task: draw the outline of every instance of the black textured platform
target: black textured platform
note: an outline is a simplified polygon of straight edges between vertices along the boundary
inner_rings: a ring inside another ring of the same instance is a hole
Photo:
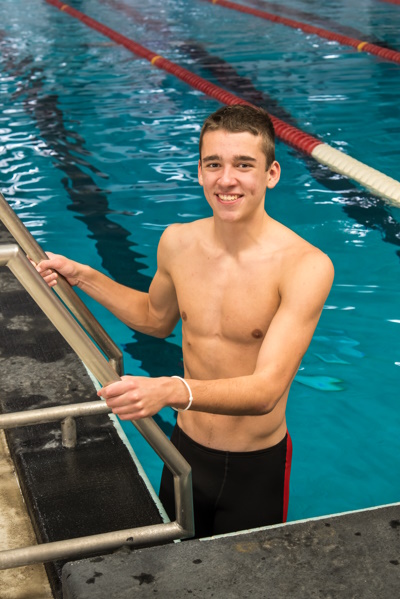
[[[73,451],[62,448],[60,425],[55,423],[20,428],[6,431],[10,451],[15,463],[23,493],[39,542],[54,541],[163,522],[160,515],[127,449],[120,439],[107,414],[77,419],[78,445]],[[0,385],[0,411],[4,413],[64,404],[98,400],[92,381],[78,358],[7,268],[0,268],[0,366],[2,375]],[[61,599],[61,561],[46,566],[54,596]],[[12,243],[12,239],[0,223],[0,243]]]
[[[203,541],[195,540],[135,551],[122,550],[115,554],[66,564],[63,571],[64,599],[149,599],[157,597],[163,599],[392,599],[399,597],[400,581],[400,505],[310,521],[294,523],[262,530]]]

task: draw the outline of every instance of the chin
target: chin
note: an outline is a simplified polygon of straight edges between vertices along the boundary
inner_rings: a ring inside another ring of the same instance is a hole
[[[243,220],[243,216],[240,215],[236,213],[227,214],[227,213],[222,214],[218,212],[213,214],[215,215],[214,216],[218,218],[221,221],[229,223],[233,223],[240,222]]]

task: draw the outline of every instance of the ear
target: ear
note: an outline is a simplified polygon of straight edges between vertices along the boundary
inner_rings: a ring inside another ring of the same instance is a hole
[[[203,186],[203,180],[201,164],[201,160],[199,158],[198,167],[198,179],[200,186]]]
[[[281,172],[281,168],[278,162],[274,161],[270,167],[268,171],[268,179],[267,188],[271,189],[275,187],[279,181]]]

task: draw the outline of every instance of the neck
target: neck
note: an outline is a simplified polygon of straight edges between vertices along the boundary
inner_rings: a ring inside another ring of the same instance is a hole
[[[232,255],[238,254],[241,252],[258,244],[264,236],[272,219],[267,214],[264,209],[262,214],[250,221],[230,222],[218,220],[214,217],[213,221],[215,238],[218,245]]]

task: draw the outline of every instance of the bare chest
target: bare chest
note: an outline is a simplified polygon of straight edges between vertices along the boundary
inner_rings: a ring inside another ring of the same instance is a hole
[[[257,340],[262,341],[279,306],[278,278],[276,268],[267,260],[259,259],[238,264],[235,260],[192,256],[191,260],[182,261],[179,268],[175,268],[173,274],[183,326],[184,334],[189,337],[198,337],[217,338],[242,344],[253,343]]]

